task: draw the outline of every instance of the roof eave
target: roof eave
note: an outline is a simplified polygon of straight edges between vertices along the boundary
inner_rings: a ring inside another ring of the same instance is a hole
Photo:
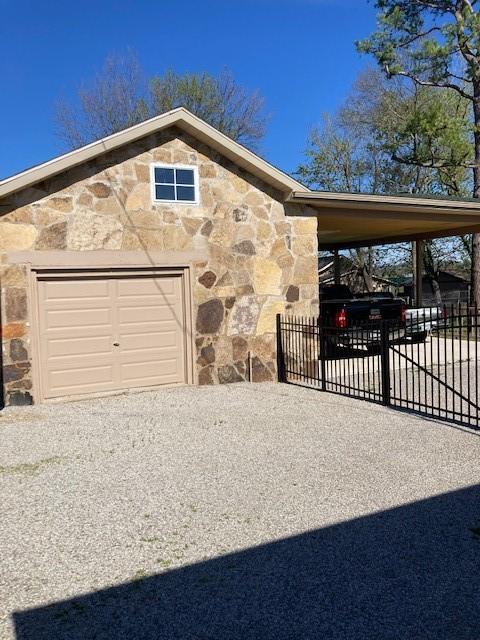
[[[326,192],[302,192],[294,191],[287,200],[292,203],[308,205],[316,209],[331,209],[366,210],[384,212],[404,212],[408,211],[445,213],[460,212],[466,213],[470,211],[478,215],[480,211],[480,202],[442,199],[436,199],[417,197],[408,197],[384,195],[379,195]]]

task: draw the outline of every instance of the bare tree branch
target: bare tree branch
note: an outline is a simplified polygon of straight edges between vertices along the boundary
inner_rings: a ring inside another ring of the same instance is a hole
[[[73,104],[64,100],[57,103],[55,117],[57,133],[68,148],[75,148],[109,135],[176,107],[183,106],[230,137],[252,148],[256,147],[265,134],[268,119],[264,107],[264,100],[258,91],[250,92],[235,81],[231,73],[225,69],[218,77],[204,73],[179,75],[171,71],[146,81],[135,54],[129,52],[122,56],[109,56],[92,83],[80,86],[77,91],[77,99]]]
[[[436,82],[423,80],[419,78],[415,75],[410,72],[406,71],[396,71],[395,74],[396,75],[408,78],[420,86],[427,87],[433,87],[449,89],[456,91],[460,95],[465,98],[469,100],[473,100],[473,96],[469,93],[465,91],[457,84],[445,81],[446,82]],[[387,73],[389,73],[388,66],[386,69]]]

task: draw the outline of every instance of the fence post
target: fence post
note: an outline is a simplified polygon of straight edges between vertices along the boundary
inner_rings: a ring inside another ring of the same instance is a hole
[[[277,362],[277,370],[278,382],[286,382],[285,361],[284,356],[282,336],[281,315],[277,313],[276,318],[276,340]]]
[[[382,395],[382,405],[389,406],[391,401],[390,396],[390,362],[389,339],[389,322],[382,319],[381,324],[380,358],[381,364]]]
[[[321,373],[321,390],[326,392],[326,358],[327,352],[326,345],[326,341],[322,322],[320,319],[318,324],[319,338],[319,354]]]

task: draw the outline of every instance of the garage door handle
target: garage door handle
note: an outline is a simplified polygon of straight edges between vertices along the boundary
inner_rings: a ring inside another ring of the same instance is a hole
[[[113,345],[114,346],[120,346],[118,342],[114,342]]]

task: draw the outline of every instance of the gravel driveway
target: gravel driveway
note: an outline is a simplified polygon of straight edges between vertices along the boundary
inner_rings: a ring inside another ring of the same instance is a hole
[[[73,403],[4,410],[0,415],[1,564],[0,568],[1,638],[22,640],[215,639],[335,640],[478,639],[480,634],[480,436],[366,403],[287,385],[242,384],[199,388],[189,387]]]

